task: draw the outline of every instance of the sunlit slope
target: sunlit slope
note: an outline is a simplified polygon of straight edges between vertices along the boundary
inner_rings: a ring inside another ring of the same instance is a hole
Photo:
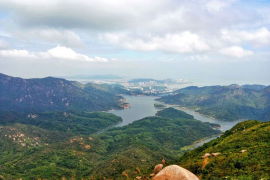
[[[270,122],[266,122],[262,123],[257,121],[253,121],[249,120],[238,124],[219,138],[216,139],[194,150],[183,155],[180,160],[179,164],[190,170],[204,179],[219,179],[223,178],[234,179],[270,179]]]

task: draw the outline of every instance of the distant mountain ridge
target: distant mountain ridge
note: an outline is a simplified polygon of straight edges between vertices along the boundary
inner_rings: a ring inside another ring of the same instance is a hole
[[[120,108],[119,100],[122,98],[115,93],[107,91],[97,85],[92,84],[88,84],[84,85],[78,82],[70,81],[63,79],[51,77],[42,78],[24,79],[0,74],[0,111],[13,111],[32,112],[55,111],[75,110],[84,111],[90,111],[107,110],[113,108]]]
[[[262,85],[253,84],[251,85],[242,85],[243,88],[255,90],[261,90],[267,87],[268,86]]]
[[[253,119],[262,120],[269,120],[270,98],[270,86],[256,85],[244,85],[242,86],[234,84],[227,86],[208,86],[202,87],[192,86],[181,89],[175,91],[173,95],[164,96],[158,100],[171,104],[176,104],[187,107],[195,109],[195,110],[204,114],[209,115],[221,120]]]
[[[64,78],[71,79],[80,79],[89,80],[87,79],[92,80],[110,80],[119,79],[123,79],[123,77],[117,75],[109,74],[103,74],[99,75],[79,75],[71,76],[67,76]]]

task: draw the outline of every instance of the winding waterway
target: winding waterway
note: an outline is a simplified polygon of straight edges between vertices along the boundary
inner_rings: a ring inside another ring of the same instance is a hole
[[[152,96],[125,96],[123,97],[127,100],[125,101],[130,104],[130,107],[126,109],[116,110],[110,110],[109,112],[121,117],[122,117],[123,121],[117,125],[115,126],[119,127],[127,125],[137,120],[150,116],[154,116],[159,109],[155,108],[154,104],[156,103],[160,104],[161,103],[155,100],[158,97]],[[169,105],[163,104],[168,107],[173,107],[177,109],[181,110],[193,116],[194,116],[194,118],[203,122],[208,122],[213,123],[220,124],[220,129],[221,131],[225,131],[229,129],[239,122],[240,121],[236,121],[230,122],[222,121],[206,116],[194,111],[194,110],[189,109],[175,105]]]
[[[187,108],[174,105],[171,107],[175,107],[173,108],[181,110],[193,116],[195,120],[196,119],[199,120],[203,122],[208,122],[218,124],[220,125],[220,129],[221,131],[225,131],[232,128],[235,125],[239,122],[240,122],[240,120],[238,121],[226,121],[218,120],[214,118],[201,114],[193,110]]]

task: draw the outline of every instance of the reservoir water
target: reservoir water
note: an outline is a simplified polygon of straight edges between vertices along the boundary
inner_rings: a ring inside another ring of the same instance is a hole
[[[129,124],[133,122],[134,121],[150,116],[154,116],[158,110],[154,106],[154,104],[158,102],[154,100],[158,97],[148,96],[124,96],[125,99],[128,104],[129,102],[130,107],[126,109],[116,110],[111,110],[107,112],[109,112],[121,117],[122,117],[123,121],[119,124],[116,126],[119,127],[124,126]]]
[[[226,121],[218,120],[214,118],[201,114],[193,110],[187,108],[174,105],[171,107],[175,107],[173,108],[181,110],[193,116],[195,120],[196,119],[199,120],[203,122],[208,122],[218,124],[220,125],[220,129],[221,131],[225,131],[230,129],[235,125],[240,122],[241,122],[241,120],[237,121]]]
[[[123,97],[127,100],[125,101],[130,104],[130,108],[118,110],[111,110],[107,112],[109,112],[121,117],[122,117],[123,121],[117,125],[115,126],[119,127],[127,125],[133,122],[134,121],[150,116],[154,116],[159,109],[155,108],[154,103],[162,104],[154,99],[158,98],[159,97],[149,96],[125,96]],[[201,114],[193,110],[182,107],[180,107],[176,105],[169,105],[163,104],[168,107],[173,107],[177,109],[181,110],[189,114],[194,116],[194,118],[203,122],[208,122],[213,123],[220,124],[221,127],[220,130],[224,131],[229,129],[239,122],[241,121],[239,121],[227,122],[218,120]]]

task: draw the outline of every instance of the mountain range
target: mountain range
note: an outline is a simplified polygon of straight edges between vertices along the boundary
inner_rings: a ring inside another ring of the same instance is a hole
[[[175,94],[162,97],[159,100],[166,103],[179,105],[194,109],[200,113],[208,115],[220,120],[226,120],[251,119],[267,121],[270,117],[269,115],[270,103],[270,86],[254,85],[246,85],[242,86],[236,85],[230,85],[228,86],[208,86],[202,87],[192,86],[177,90],[173,93]]]
[[[121,108],[120,100],[122,99],[115,90],[113,91],[108,90],[109,86],[104,86],[90,83],[86,84],[82,84],[78,82],[74,81],[70,81],[63,79],[50,77],[44,78],[24,79],[0,74],[0,111],[32,112],[64,111],[68,110],[89,111],[95,111],[108,110],[114,108]]]
[[[144,118],[122,127],[116,127],[122,121],[121,117],[103,111],[114,108],[121,108],[124,102],[120,94],[130,94],[134,93],[117,84],[96,84],[92,83],[82,84],[78,82],[52,77],[28,79],[18,78],[0,74],[0,179],[68,179],[151,179],[154,166],[161,163],[165,166],[175,164],[182,166],[195,174],[202,179],[270,179],[270,163],[269,159],[270,139],[270,122],[260,122],[255,120],[269,121],[270,113],[270,86],[256,85],[248,85],[212,86],[200,87],[192,86],[175,91],[172,95],[163,96],[158,100],[171,104],[175,104],[194,109],[202,113],[222,120],[255,119],[239,123],[231,129],[225,132],[218,130],[219,124],[198,121],[191,115],[179,110],[159,105],[160,110],[153,116]],[[215,139],[193,150],[194,144],[206,141],[215,138]]]

